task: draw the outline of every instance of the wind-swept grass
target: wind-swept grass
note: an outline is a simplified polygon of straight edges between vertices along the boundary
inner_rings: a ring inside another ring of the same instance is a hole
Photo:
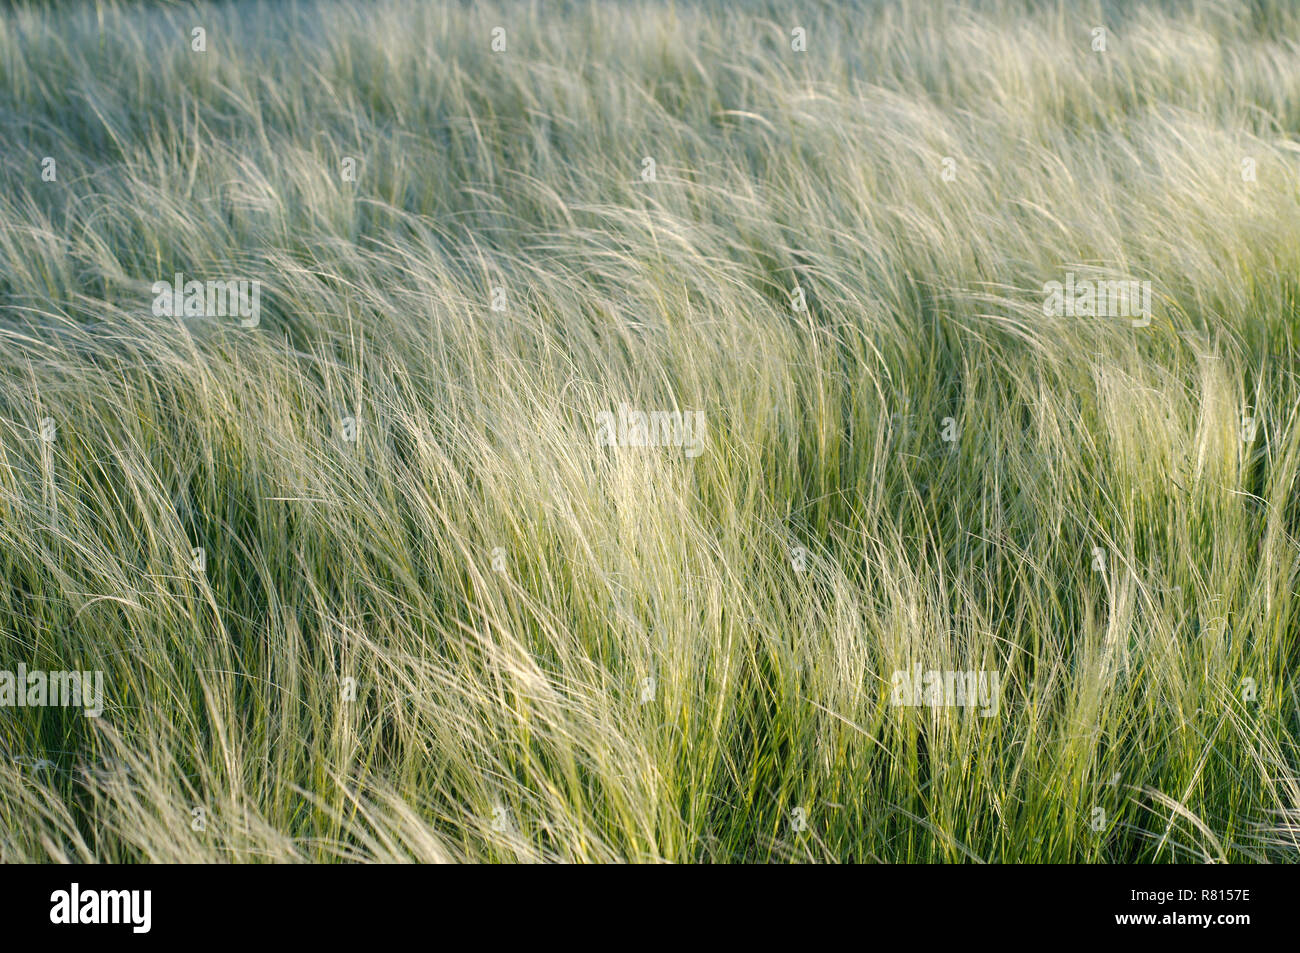
[[[1300,15],[1291,3],[905,3],[805,9],[707,2],[441,4],[399,0],[137,4],[108,1],[20,5],[0,17],[0,669],[103,671],[106,710],[0,706],[0,859],[8,861],[1295,861],[1300,843],[1300,699],[1296,685],[1300,558]],[[1044,284],[1065,278],[1150,281],[1151,321],[1044,314]],[[185,278],[261,282],[261,319],[156,316],[153,283]],[[597,416],[620,408],[704,413],[703,449],[601,445]],[[996,709],[895,705],[894,675],[916,667],[996,678]]]

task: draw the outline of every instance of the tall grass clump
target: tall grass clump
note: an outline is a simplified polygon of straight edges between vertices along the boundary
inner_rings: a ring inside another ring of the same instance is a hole
[[[0,706],[0,861],[695,861],[1064,862],[1295,861],[1300,844],[1300,596],[1300,12],[1287,0],[844,4],[600,3],[271,0],[180,3],[83,2],[13,4],[0,20],[0,671],[102,672],[103,715],[56,705]],[[155,282],[256,281],[259,319],[157,314]],[[1149,282],[1146,320],[1046,312],[1045,287],[1066,282]],[[900,704],[899,677],[976,672],[988,704]],[[630,409],[699,425],[648,448],[601,429]]]

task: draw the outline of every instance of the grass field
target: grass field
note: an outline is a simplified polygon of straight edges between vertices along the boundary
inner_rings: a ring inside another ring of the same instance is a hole
[[[106,2],[18,3],[0,18],[0,670],[0,861],[1293,862],[1300,858],[1300,410],[1300,9],[1290,2],[770,4],[274,0],[181,4]],[[100,673],[103,714],[33,695],[34,671]]]

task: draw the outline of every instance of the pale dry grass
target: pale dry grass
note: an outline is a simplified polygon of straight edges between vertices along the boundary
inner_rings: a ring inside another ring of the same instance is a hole
[[[1296,350],[1300,217],[1300,18],[1289,3],[1084,4],[927,2],[791,15],[775,5],[344,2],[197,4],[63,3],[0,13],[0,668],[104,670],[108,711],[97,721],[63,709],[0,708],[0,860],[1083,861],[1295,860],[1300,826],[1296,691],[1300,433]],[[262,323],[154,317],[150,285],[174,274],[262,281]],[[1042,285],[1067,273],[1152,281],[1153,322],[1044,317]],[[598,447],[593,420],[618,406],[705,411],[707,451]],[[999,714],[891,705],[891,675],[913,666],[998,673]],[[194,25],[207,28],[208,53],[188,50]],[[1089,48],[1096,24],[1111,28],[1106,53]],[[789,49],[794,25],[808,29],[808,52]],[[358,182],[341,181],[342,157],[357,158]],[[57,182],[41,181],[42,157],[56,157]]]

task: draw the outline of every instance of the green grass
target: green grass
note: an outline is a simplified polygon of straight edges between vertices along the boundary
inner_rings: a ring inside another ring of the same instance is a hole
[[[0,707],[0,861],[686,861],[1295,862],[1300,844],[1300,596],[1300,13],[1288,1],[829,5],[340,2],[106,3],[23,4],[0,15],[0,668],[102,670],[107,710]],[[1067,276],[1151,281],[1152,322],[1045,315],[1043,286]],[[186,277],[261,281],[261,320],[155,317],[151,284]],[[596,415],[619,408],[704,411],[705,451],[599,445]],[[892,673],[914,667],[997,674],[999,711],[893,705]],[[190,50],[192,27],[206,28],[207,52]]]

